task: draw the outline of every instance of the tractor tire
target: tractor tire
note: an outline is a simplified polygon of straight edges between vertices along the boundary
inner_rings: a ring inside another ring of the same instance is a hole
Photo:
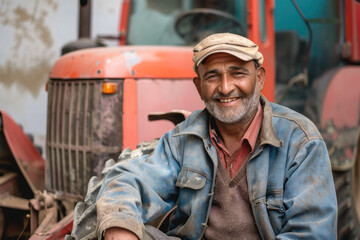
[[[360,188],[359,175],[355,173],[359,171],[355,168],[345,171],[333,171],[333,175],[337,194],[338,208],[338,240],[351,240],[360,239],[360,226],[359,222],[360,216],[360,194],[359,196],[360,191],[356,190]]]
[[[0,240],[1,240],[3,239],[3,235],[5,227],[5,219],[3,211],[1,207],[0,208]]]
[[[353,191],[352,192],[354,182],[353,179],[353,170],[346,171],[334,171],[333,174],[337,195],[338,207],[338,240],[347,240],[360,239],[360,230],[359,221],[355,207],[355,199]]]

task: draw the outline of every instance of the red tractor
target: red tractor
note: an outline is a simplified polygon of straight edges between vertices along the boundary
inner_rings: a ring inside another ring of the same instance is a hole
[[[121,7],[122,11],[118,36],[110,37],[119,41],[119,47],[100,47],[76,51],[63,55],[53,67],[48,85],[48,104],[45,181],[38,184],[26,176],[25,171],[20,171],[31,190],[21,199],[31,199],[30,216],[31,227],[27,230],[32,239],[59,239],[71,231],[74,204],[84,199],[91,176],[100,176],[106,160],[110,158],[116,159],[122,150],[128,147],[135,148],[138,143],[158,137],[174,126],[166,121],[149,121],[148,114],[155,112],[168,112],[174,109],[184,109],[191,111],[204,107],[192,84],[192,78],[196,75],[192,69],[192,46],[202,38],[216,32],[231,32],[247,36],[258,44],[265,58],[266,82],[263,94],[271,101],[276,101],[303,113],[315,122],[325,138],[329,150],[339,205],[338,239],[355,239],[360,237],[360,159],[359,149],[360,82],[357,78],[360,74],[360,2],[353,0],[325,0],[302,2],[299,6],[295,0],[282,1],[266,0],[193,0],[182,1],[170,0],[124,0]],[[149,120],[164,117],[176,123],[185,117],[179,112],[172,112],[164,115],[152,114]],[[90,2],[81,1],[83,10],[89,9]],[[10,208],[0,202],[0,210]],[[4,121],[2,130],[5,136],[7,127]],[[28,212],[23,210],[24,220]],[[40,164],[36,171],[42,172]],[[66,51],[74,49],[69,45]]]

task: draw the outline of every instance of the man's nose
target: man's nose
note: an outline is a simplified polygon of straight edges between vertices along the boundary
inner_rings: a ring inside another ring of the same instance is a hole
[[[229,93],[234,90],[234,86],[232,80],[227,74],[223,74],[221,78],[221,83],[219,87],[219,91],[225,95]]]

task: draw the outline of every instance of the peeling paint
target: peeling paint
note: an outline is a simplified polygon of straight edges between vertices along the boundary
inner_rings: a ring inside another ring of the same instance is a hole
[[[126,66],[128,70],[131,74],[133,76],[135,76],[135,72],[133,71],[133,67],[137,64],[141,62],[141,58],[135,53],[137,52],[131,51],[127,51],[129,52],[124,52],[124,55],[123,53],[126,62]]]

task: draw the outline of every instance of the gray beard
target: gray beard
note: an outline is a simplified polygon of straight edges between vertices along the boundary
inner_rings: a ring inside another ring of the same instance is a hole
[[[243,123],[247,121],[252,118],[257,108],[259,102],[260,96],[260,91],[257,83],[255,87],[254,94],[249,99],[245,98],[241,98],[242,106],[235,109],[231,109],[231,110],[220,107],[216,104],[216,100],[210,99],[212,100],[204,100],[205,105],[210,114],[217,120],[226,125],[233,125],[239,123]]]

